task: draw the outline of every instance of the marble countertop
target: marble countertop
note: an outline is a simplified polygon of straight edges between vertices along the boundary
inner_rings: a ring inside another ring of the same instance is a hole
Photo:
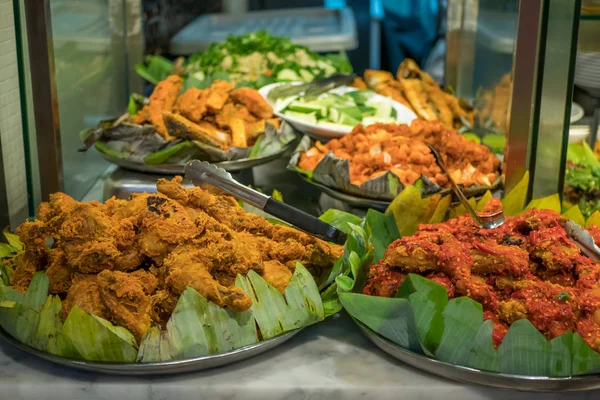
[[[456,400],[485,399],[537,400],[546,399],[599,399],[600,391],[580,393],[549,394],[516,392],[462,384],[422,372],[398,361],[373,346],[344,314],[303,330],[288,342],[277,348],[254,358],[229,366],[202,372],[179,375],[144,377],[123,377],[83,372],[56,365],[23,352],[4,342],[0,343],[0,399],[54,399],[67,400],[76,399],[95,400],[104,399],[151,400],[184,399],[348,399],[433,399]]]

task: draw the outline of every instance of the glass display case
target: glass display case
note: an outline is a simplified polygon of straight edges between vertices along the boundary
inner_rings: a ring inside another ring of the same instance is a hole
[[[600,153],[595,130],[600,114],[572,104],[575,86],[600,93],[589,69],[576,70],[576,60],[600,55],[598,5],[582,0],[461,0],[393,2],[402,18],[435,6],[447,11],[446,20],[427,25],[431,38],[446,27],[444,85],[414,60],[405,59],[396,70],[361,69],[384,65],[379,39],[394,32],[395,24],[385,24],[385,2],[371,1],[369,13],[355,17],[357,1],[291,1],[279,10],[277,1],[109,0],[16,0],[10,3],[13,38],[4,39],[5,19],[0,17],[0,75],[0,94],[0,225],[16,227],[56,192],[63,192],[41,207],[36,220],[22,225],[16,237],[4,232],[8,243],[0,244],[0,336],[19,349],[17,357],[0,345],[12,381],[27,382],[27,396],[41,393],[49,380],[60,380],[63,399],[83,393],[173,397],[182,395],[270,397],[387,397],[402,390],[408,397],[442,398],[455,389],[455,398],[479,398],[487,389],[469,383],[514,390],[559,391],[599,388],[600,344],[600,248],[600,228],[584,224],[589,215],[561,198],[572,170],[597,195],[594,222],[600,221]],[[594,131],[570,147],[572,120],[580,118]],[[296,89],[323,77],[329,86],[314,96]],[[214,372],[198,372],[257,355],[253,360]],[[37,357],[62,365],[66,371],[35,365]],[[258,353],[280,345],[283,350],[261,359]],[[348,50],[362,61],[359,68],[342,52]],[[93,372],[71,373],[71,366]],[[30,386],[23,376],[39,378]],[[113,139],[123,147],[106,145]]]
[[[34,206],[54,192],[62,189],[79,200],[110,171],[110,165],[95,152],[79,153],[81,131],[94,126],[101,120],[116,117],[126,109],[129,93],[144,92],[142,80],[135,74],[135,65],[144,60],[144,35],[157,34],[153,21],[160,16],[157,9],[139,2],[125,0],[64,2],[52,0],[43,2],[44,6],[23,1],[15,3],[22,98],[30,216]],[[452,0],[448,2],[446,69],[446,86],[477,108],[477,118],[472,130],[482,137],[490,133],[508,136],[505,164],[506,183],[509,188],[528,170],[533,175],[531,193],[537,195],[554,192],[562,187],[566,149],[566,133],[572,87],[573,64],[580,6],[579,2],[543,1],[536,2]],[[170,42],[152,37],[153,51]],[[224,7],[206,11],[228,10],[232,7],[227,3]],[[595,21],[595,17],[586,15],[584,21]],[[580,40],[579,48],[590,48],[586,45]]]

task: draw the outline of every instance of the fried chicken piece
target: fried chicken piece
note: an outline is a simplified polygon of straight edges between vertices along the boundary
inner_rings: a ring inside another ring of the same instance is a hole
[[[79,203],[64,220],[58,232],[60,239],[59,244],[64,251],[67,265],[76,272],[85,273],[96,273],[104,269],[114,269],[126,271],[135,269],[139,266],[142,260],[141,256],[133,246],[136,234],[132,221],[127,218],[118,220],[110,217],[103,213],[99,204],[93,203]]]
[[[524,303],[516,299],[508,299],[510,300],[503,301],[499,303],[498,311],[498,315],[501,320],[506,322],[510,325],[516,321],[520,319],[526,319],[528,315],[527,309]]]
[[[400,268],[405,271],[411,273],[421,273],[437,269],[437,245],[425,239],[411,238],[403,238],[392,243],[385,252],[384,257],[384,261],[392,267]]]
[[[164,115],[164,121],[166,128],[172,136],[188,140],[195,140],[222,149],[227,149],[230,141],[230,137],[227,133],[220,131],[213,125],[205,121],[200,121],[197,123],[192,122],[181,115],[165,112]]]
[[[154,293],[157,289],[159,285],[159,282],[157,277],[151,273],[142,269],[134,271],[129,274],[132,277],[136,278],[140,283],[142,287],[145,294],[150,295]]]
[[[49,294],[56,294],[67,293],[72,283],[72,275],[73,273],[71,269],[67,264],[65,255],[62,249],[50,249],[49,264],[44,273],[49,277]]]
[[[250,111],[250,113],[261,119],[268,119],[273,117],[273,108],[269,104],[262,96],[259,92],[253,89],[245,87],[237,89],[231,93],[231,97],[234,102],[242,104]]]
[[[158,83],[149,99],[149,103],[147,111],[149,121],[156,126],[156,131],[167,140],[173,140],[167,130],[163,118],[163,113],[172,111],[183,84],[182,78],[176,75],[172,75]]]
[[[291,279],[293,274],[291,270],[287,267],[278,261],[274,260],[270,260],[264,262],[263,266],[264,268],[262,276],[266,281],[272,285],[283,294],[284,294],[286,288]]]
[[[43,267],[44,262],[39,256],[27,249],[18,253],[14,258],[13,264],[16,266],[11,281],[12,288],[21,292],[25,293],[35,273],[36,272]]]
[[[494,241],[476,242],[470,250],[470,254],[473,259],[473,267],[472,272],[478,274],[507,274],[514,277],[519,277],[529,272],[529,255],[527,251],[516,246],[507,246],[499,245]]]
[[[132,221],[137,228],[138,232],[135,238],[136,248],[139,253],[153,259],[157,265],[161,264],[165,256],[179,244],[199,236],[204,230],[207,216],[203,214],[189,214],[183,205],[161,194],[144,194],[134,194],[124,209],[118,212],[115,216],[133,216],[136,220]]]
[[[573,269],[580,254],[580,248],[566,237],[566,232],[563,227],[558,225],[548,228],[544,227],[531,232],[529,236],[530,245],[529,252],[532,257],[539,258],[546,269],[550,271],[568,271]]]
[[[327,268],[331,266],[344,250],[341,246],[330,244],[298,230],[284,226],[271,224],[263,217],[245,212],[231,196],[217,196],[196,187],[188,189],[180,185],[181,177],[176,177],[172,180],[159,179],[157,186],[158,191],[175,200],[190,207],[200,209],[212,216],[215,220],[236,232],[247,232],[253,235],[262,236],[289,247],[296,241],[302,246],[295,247],[298,251],[293,254],[293,259],[285,259],[289,249],[280,247],[281,251],[276,251],[276,259],[284,264],[292,260],[301,262],[308,268]],[[254,240],[250,236],[247,240]]]
[[[193,87],[186,90],[177,100],[174,112],[178,112],[183,116],[189,120],[196,123],[200,122],[207,112],[206,99],[208,95],[208,90],[206,89],[202,90]]]
[[[235,86],[232,84],[222,80],[216,80],[207,90],[208,92],[206,96],[206,107],[209,113],[214,114],[218,113],[223,107],[229,98],[231,93]],[[259,92],[253,91],[257,93]]]
[[[108,320],[109,314],[100,294],[97,275],[93,274],[83,275],[85,274],[75,274],[73,278],[72,285],[69,290],[66,299],[62,302],[61,319],[66,319],[72,308],[76,305],[85,312]]]
[[[369,271],[367,281],[363,290],[363,294],[368,295],[372,295],[386,297],[395,297],[398,290],[406,278],[407,274],[395,268],[390,268],[385,262],[381,261],[379,263],[371,267]]]
[[[164,264],[168,271],[167,282],[172,291],[179,294],[183,293],[188,286],[192,288],[202,295],[208,300],[220,306],[229,308],[234,311],[246,311],[251,305],[251,299],[239,288],[225,286],[216,281],[211,272],[215,266],[215,260],[211,259],[204,250],[197,246],[184,245],[177,248],[166,258]],[[217,249],[215,246],[213,254],[217,254]],[[223,255],[220,257],[227,257],[227,255]]]
[[[537,329],[549,339],[559,336],[575,328],[575,309],[574,294],[573,290],[569,289],[547,282],[540,281],[535,286],[527,286],[512,294],[512,299],[522,302],[523,307],[519,310],[526,309],[527,317]]]
[[[97,283],[101,299],[106,308],[109,319],[115,324],[127,328],[140,343],[151,322],[151,317],[152,305],[151,298],[144,292],[144,287],[139,279],[131,274],[115,271],[104,270],[98,274]]]

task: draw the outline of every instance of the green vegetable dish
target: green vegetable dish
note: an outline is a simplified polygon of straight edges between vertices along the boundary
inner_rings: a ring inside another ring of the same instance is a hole
[[[317,78],[327,77],[337,73],[351,73],[352,68],[344,53],[323,55],[310,51],[307,47],[293,44],[289,38],[270,36],[265,30],[240,36],[229,36],[225,41],[212,44],[207,50],[189,57],[180,68],[165,58],[158,56],[148,56],[146,65],[138,65],[136,69],[139,75],[154,85],[175,71],[196,82],[211,81],[217,79],[227,80],[239,86],[247,86],[258,88],[274,82],[285,81],[304,81],[309,82]]]
[[[314,99],[301,96],[294,96],[277,99],[274,105],[275,110],[285,117],[308,124],[319,125],[324,127],[349,131],[358,124],[369,125],[377,123],[391,123],[395,122],[406,123],[415,118],[414,114],[409,110],[401,110],[402,115],[398,111],[398,106],[392,99],[378,95],[369,90],[354,90],[343,87],[320,95]]]
[[[54,194],[48,203],[41,203],[36,220],[23,223],[18,229],[19,236],[4,231],[8,244],[0,244],[0,325],[9,335],[32,348],[71,359],[125,363],[141,363],[179,360],[224,353],[319,322],[336,310],[329,299],[322,299],[319,288],[325,289],[332,280],[332,267],[343,251],[343,247],[324,242],[285,225],[248,213],[231,197],[210,194],[198,188],[185,189],[177,178],[170,181],[159,180],[157,194],[141,193],[126,201],[112,199],[103,204],[77,202],[63,193]]]
[[[593,151],[585,142],[569,144],[568,148],[566,173],[565,180],[564,205],[565,209],[571,206],[576,203],[585,217],[591,216],[595,211],[600,210],[600,164]]]
[[[342,259],[336,263],[337,276],[330,290],[336,290],[340,303],[352,317],[382,337],[411,352],[453,364],[488,371],[530,376],[567,377],[600,372],[600,326],[596,318],[600,305],[595,294],[597,272],[600,266],[586,257],[567,238],[560,224],[569,219],[585,226],[598,242],[600,212],[596,212],[586,221],[576,205],[560,216],[561,205],[559,195],[534,200],[524,208],[528,176],[502,199],[502,205],[507,221],[497,239],[495,231],[480,231],[480,236],[469,236],[474,224],[463,208],[450,209],[450,197],[437,195],[422,198],[417,187],[409,187],[397,197],[385,214],[370,210],[363,221],[343,212],[331,212],[324,215],[329,223],[350,229],[357,234],[349,239]],[[498,209],[500,204],[489,192],[474,205],[479,211]],[[565,256],[567,250],[575,267],[562,264],[550,254]],[[560,246],[553,247],[555,243],[568,244],[570,250]],[[563,269],[551,273],[548,266]]]

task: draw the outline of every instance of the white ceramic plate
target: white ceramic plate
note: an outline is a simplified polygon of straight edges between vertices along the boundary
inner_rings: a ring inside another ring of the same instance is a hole
[[[584,110],[579,104],[573,102],[572,105],[571,111],[570,122],[572,124],[582,119],[585,115]]]
[[[275,108],[275,104],[267,98],[268,93],[274,88],[285,83],[279,82],[262,87],[259,92],[274,109],[274,112],[277,116],[286,121],[297,130],[318,140],[326,139],[339,138],[344,136],[351,132],[353,128],[352,126],[344,127],[328,127],[316,124],[310,124],[287,116],[281,113]],[[416,114],[411,110],[400,103],[395,101],[390,98],[374,93],[371,99],[382,101],[390,101],[397,114],[396,122],[410,124],[413,120],[417,118]],[[353,91],[358,89],[346,86],[342,86],[329,91],[332,93],[342,94],[348,92]],[[300,84],[305,82],[297,82]]]

